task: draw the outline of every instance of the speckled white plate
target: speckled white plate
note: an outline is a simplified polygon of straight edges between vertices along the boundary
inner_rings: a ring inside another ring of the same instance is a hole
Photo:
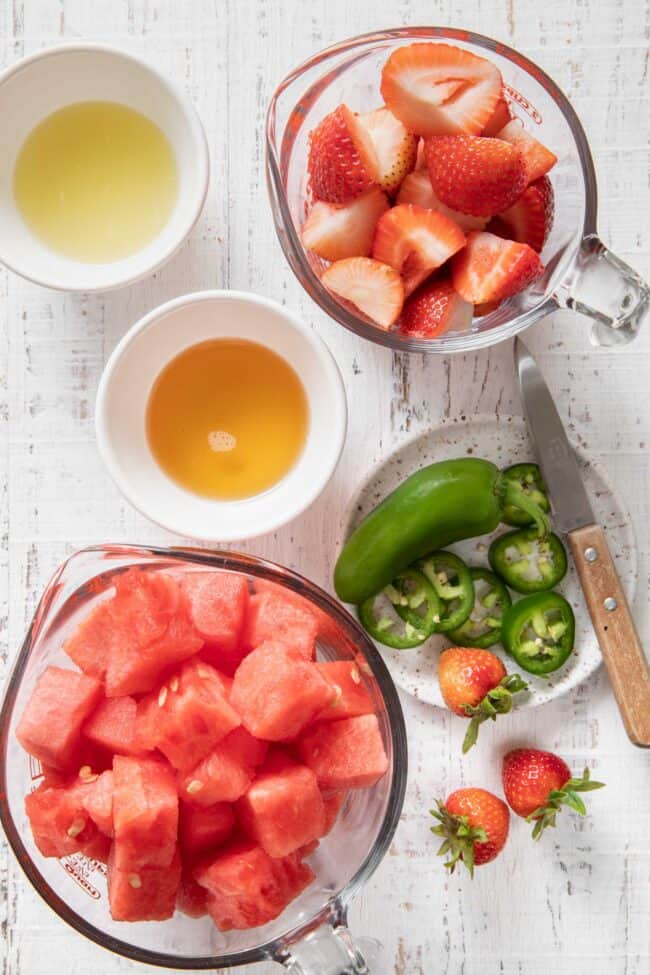
[[[416,470],[432,462],[470,455],[491,460],[501,468],[517,462],[533,461],[534,457],[525,422],[520,416],[478,416],[467,422],[452,420],[405,443],[373,469],[353,497],[343,520],[342,538],[347,538],[355,526],[388,494]],[[520,700],[519,707],[536,707],[570,691],[593,673],[601,663],[601,656],[574,566],[569,556],[569,571],[558,588],[572,605],[576,618],[576,648],[565,665],[546,679],[524,674],[531,690]],[[633,600],[637,574],[637,563],[634,535],[629,516],[611,483],[591,457],[576,449],[585,485],[589,493],[597,520],[604,527],[627,599]],[[414,650],[398,651],[377,644],[398,686],[418,699],[439,707],[444,707],[437,679],[437,663],[440,650],[451,644],[441,635],[436,635]],[[460,542],[449,547],[469,564],[488,566],[487,549],[493,538],[507,530],[509,526],[500,526],[493,534]],[[509,659],[498,644],[493,649],[503,657],[510,670]]]

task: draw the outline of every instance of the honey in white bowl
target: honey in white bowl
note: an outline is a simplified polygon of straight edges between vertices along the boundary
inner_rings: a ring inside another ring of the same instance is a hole
[[[65,106],[42,120],[27,137],[19,152],[14,169],[14,196],[18,210],[34,235],[52,250],[71,259],[86,263],[108,263],[123,259],[143,249],[161,232],[170,217],[178,196],[178,167],[172,146],[160,128],[143,114],[125,105],[107,101],[86,101]]]
[[[305,443],[309,420],[308,400],[300,378],[285,359],[264,345],[248,340],[222,338],[205,341],[186,349],[169,362],[156,379],[149,396],[146,414],[146,430],[149,447],[160,468],[180,486],[198,495],[223,501],[244,499],[262,493],[277,484],[294,466],[301,454]]]

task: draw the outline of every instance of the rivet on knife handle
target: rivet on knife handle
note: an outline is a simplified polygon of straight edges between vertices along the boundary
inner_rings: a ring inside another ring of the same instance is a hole
[[[628,736],[633,743],[642,747],[650,747],[650,672],[603,530],[597,525],[589,525],[570,532],[567,537],[578,572],[591,618]]]

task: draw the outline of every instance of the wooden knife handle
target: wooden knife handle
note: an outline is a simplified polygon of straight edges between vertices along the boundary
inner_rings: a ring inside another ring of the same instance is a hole
[[[589,611],[627,734],[633,743],[641,747],[650,747],[650,672],[603,530],[599,525],[591,525],[569,532],[568,540],[580,579]]]

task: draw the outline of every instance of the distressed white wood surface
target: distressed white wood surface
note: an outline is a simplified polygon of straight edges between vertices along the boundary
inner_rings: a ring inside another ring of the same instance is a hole
[[[0,421],[2,432],[0,665],[5,673],[48,575],[71,550],[100,541],[173,542],[125,504],[102,469],[93,440],[93,400],[103,363],[120,336],[145,311],[171,297],[208,286],[248,289],[278,298],[298,310],[329,343],[343,371],[352,409],[346,454],[330,487],[311,510],[286,529],[245,548],[293,566],[328,585],[332,521],[364,467],[410,432],[452,415],[520,411],[512,373],[510,344],[450,360],[401,357],[358,340],[327,319],[305,296],[285,264],[272,227],[264,186],[262,127],[266,101],[280,77],[315,50],[355,33],[401,24],[439,23],[466,27],[500,38],[538,61],[571,97],[591,140],[600,182],[602,236],[646,277],[650,277],[650,95],[649,66],[650,8],[647,0],[379,0],[371,4],[328,0],[0,0],[0,66],[63,38],[106,41],[145,56],[184,86],[196,103],[209,135],[213,177],[205,211],[187,246],[155,278],[107,297],[65,296],[42,290],[0,270]],[[460,765],[461,721],[404,699],[410,738],[410,777],[403,819],[390,854],[352,910],[353,928],[384,941],[388,972],[403,975],[646,975],[650,970],[650,762],[626,741],[604,673],[568,697],[534,713],[504,719]],[[635,612],[643,637],[650,638],[647,601],[650,542],[649,423],[650,329],[631,347],[614,353],[589,348],[585,322],[565,314],[529,332],[528,340],[544,369],[574,438],[600,455],[631,511],[636,526],[641,569]],[[499,755],[513,742],[528,742],[560,751],[577,770],[587,762],[609,787],[591,798],[594,815],[583,821],[566,814],[557,831],[534,847],[522,822],[514,822],[507,850],[495,864],[478,871],[473,885],[463,875],[447,879],[438,863],[426,813],[434,798],[463,783],[499,789]],[[100,950],[64,926],[34,894],[4,846],[0,850],[0,953],[3,975],[37,975],[46,970],[111,975],[137,967]],[[250,970],[260,975],[279,970],[270,963]]]

